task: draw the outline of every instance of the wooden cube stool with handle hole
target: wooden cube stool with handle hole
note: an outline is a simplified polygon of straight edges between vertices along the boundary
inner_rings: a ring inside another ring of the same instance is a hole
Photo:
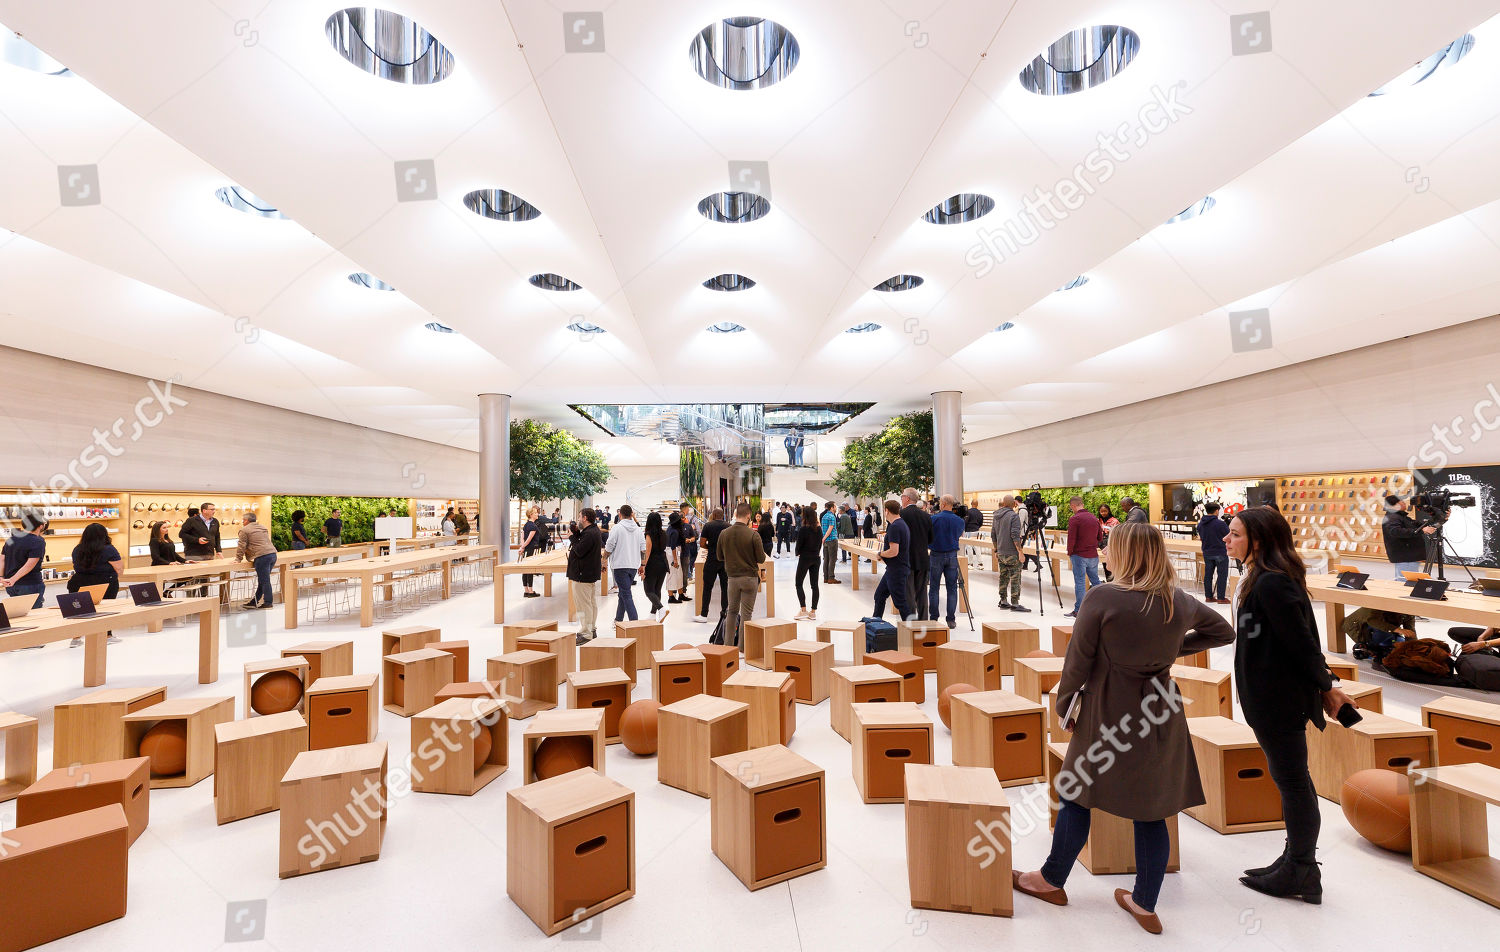
[[[723,684],[724,680],[740,670],[741,653],[736,646],[703,644],[696,647],[705,659],[705,693],[722,698]]]
[[[919,656],[901,651],[883,651],[865,654],[865,661],[885,667],[898,675],[901,679],[901,700],[920,704],[926,701],[925,682],[925,663]]]
[[[17,798],[15,823],[18,828],[115,804],[124,809],[129,831],[129,842],[133,844],[149,825],[149,759],[141,757],[121,760],[55,769],[27,789]]]
[[[296,677],[302,686],[303,697],[299,699],[293,710],[300,713],[305,709],[305,697],[306,689],[312,682],[310,662],[300,656],[293,656],[288,658],[270,659],[245,663],[243,675],[244,679],[243,692],[244,703],[242,715],[246,718],[260,716],[251,706],[253,688],[263,677],[281,672],[289,673]]]
[[[1347,729],[1335,720],[1328,720],[1325,729],[1320,731],[1310,723],[1307,728],[1309,769],[1318,795],[1340,803],[1343,781],[1359,770],[1377,768],[1406,773],[1409,767],[1435,764],[1437,759],[1437,736],[1434,730],[1366,710],[1360,722]]]
[[[863,621],[820,621],[815,624],[815,637],[817,641],[833,643],[833,634],[838,633],[847,633],[851,642],[853,665],[861,665],[865,663],[866,630]]]
[[[701,694],[661,707],[658,712],[658,781],[701,797],[710,797],[714,758],[749,749],[749,706],[742,702]]]
[[[897,651],[915,655],[922,659],[924,671],[936,671],[937,648],[949,641],[949,630],[945,622],[933,620],[897,621]]]
[[[388,813],[386,778],[388,753],[385,741],[304,752],[298,756],[281,780],[279,875],[282,879],[379,860]]]
[[[6,849],[0,852],[0,891],[10,907],[0,937],[0,948],[7,951],[33,948],[122,917],[126,914],[129,844],[129,825],[124,809],[112,804],[5,831]]]
[[[1040,703],[1043,696],[1060,681],[1064,658],[1017,658],[1015,664],[1016,673],[1013,681],[1015,693],[1030,700]]]
[[[557,708],[558,699],[557,656],[553,653],[530,650],[521,650],[487,660],[487,678],[502,685],[509,716],[513,719],[526,719],[539,712]]]
[[[1183,811],[1221,834],[1284,829],[1279,790],[1271,779],[1265,754],[1249,727],[1222,716],[1190,717],[1188,724],[1206,803]]]
[[[1073,626],[1054,624],[1051,629],[1051,652],[1059,658],[1065,658],[1073,633]]]
[[[706,659],[698,649],[677,649],[653,652],[651,661],[653,697],[660,704],[669,704],[686,698],[705,693],[706,677]]]
[[[38,767],[39,722],[37,718],[13,712],[0,713],[0,744],[4,747],[3,772],[0,776],[0,804],[16,798],[20,792],[36,782]]]
[[[852,717],[852,705],[858,703],[893,703],[901,701],[902,676],[878,663],[834,668],[830,674],[830,727],[847,741],[851,741]]]
[[[432,706],[438,690],[453,682],[454,656],[447,652],[429,647],[390,655],[382,661],[383,709],[404,717],[409,717]]]
[[[454,656],[452,681],[461,682],[467,682],[470,677],[470,659],[469,641],[463,640],[433,642],[425,647],[446,652]]]
[[[1500,768],[1478,762],[1418,770],[1411,784],[1412,865],[1415,870],[1493,906],[1500,907],[1500,859],[1490,854],[1487,809],[1500,806]]]
[[[1469,763],[1479,763],[1500,769],[1500,704],[1451,696],[1444,696],[1421,706],[1422,725],[1435,731],[1437,747],[1437,765],[1448,766]]]
[[[1135,873],[1134,828],[1132,821],[1098,810],[1093,810],[1089,837],[1077,861],[1093,875],[1122,875]],[[1055,827],[1056,817],[1059,808],[1057,802],[1058,778],[1066,754],[1067,744],[1048,744],[1047,756],[1048,767],[1047,782],[1052,789],[1050,798],[1049,827]],[[1180,871],[1178,815],[1166,818],[1169,840],[1168,873]],[[1078,784],[1069,784],[1067,791],[1077,796]]]
[[[911,905],[916,908],[1008,917],[1013,914],[1013,898],[1009,802],[994,774],[985,768],[912,764],[905,765],[905,805],[906,851]]]
[[[659,622],[648,619],[615,622],[615,639],[633,639],[635,643],[636,668],[641,671],[650,667],[652,654],[664,649],[664,622]]]
[[[1000,650],[997,663],[1002,677],[1015,675],[1015,660],[1040,649],[1039,627],[1022,622],[1004,621],[991,621],[982,623],[981,636],[983,643],[996,645]]]
[[[937,647],[937,690],[939,694],[950,685],[958,683],[968,684],[982,691],[997,690],[1001,689],[1001,676],[999,664],[1000,649],[996,646],[972,641],[956,641]]]
[[[571,672],[568,676],[568,708],[582,710],[593,709],[603,711],[605,741],[607,745],[621,743],[620,721],[624,711],[631,702],[631,692],[634,685],[634,671],[630,672],[617,668]]]
[[[186,746],[186,762],[184,772],[173,775],[153,775],[150,779],[151,788],[187,787],[192,786],[214,773],[215,751],[215,725],[233,720],[235,702],[233,697],[191,697],[167,700],[124,716],[125,746],[129,757],[139,757],[141,741],[150,729],[163,722],[174,721],[183,723]]]
[[[558,632],[560,623],[556,620],[533,620],[527,621],[507,623],[502,626],[502,654],[508,654],[518,650],[517,639],[546,631]]]
[[[825,776],[822,768],[778,744],[715,757],[711,798],[711,846],[716,856],[752,891],[824,868],[827,862]]]
[[[1008,690],[958,694],[951,699],[950,720],[952,727],[952,759],[956,766],[990,767],[1002,786],[1029,784],[1045,778],[1045,713],[1042,706]]]
[[[762,618],[744,621],[744,664],[764,670],[771,670],[773,665],[773,650],[776,645],[797,639],[798,630],[796,622],[777,618]]]
[[[502,686],[499,681],[468,681],[466,682],[454,682],[438,690],[434,698],[434,705],[455,698],[466,698],[473,699],[486,698],[504,701]]]
[[[427,646],[434,642],[441,640],[441,629],[434,627],[414,625],[383,630],[381,657],[416,650]]]
[[[1371,711],[1377,713],[1383,713],[1383,693],[1380,685],[1367,682],[1343,681],[1337,686],[1356,703],[1361,712]]]
[[[580,737],[589,750],[590,762],[588,766],[601,773],[605,773],[605,756],[604,711],[591,708],[579,710],[556,710],[540,712],[523,730],[521,740],[523,762],[522,769],[522,784],[530,784],[546,779],[535,774],[537,750],[546,739],[557,737]]]
[[[757,747],[788,743],[795,730],[795,684],[787,673],[743,669],[724,681],[724,698],[747,703],[749,710],[750,745]]]
[[[309,663],[308,685],[323,677],[347,676],[353,674],[353,641],[314,641],[281,650],[282,658],[302,657]]]
[[[373,743],[378,732],[379,698],[379,677],[375,674],[356,674],[352,675],[320,678],[308,688],[306,699],[306,716],[309,730],[308,747],[310,751]]]
[[[221,723],[215,726],[214,804],[216,821],[219,825],[278,810],[280,803],[280,781],[298,755],[308,750],[309,732],[303,715],[294,710],[244,720]]]
[[[59,768],[74,764],[83,764],[123,759],[127,757],[123,721],[125,715],[159,703],[166,699],[166,686],[98,690],[54,706],[53,735],[53,768]]]
[[[853,704],[851,749],[852,767],[856,787],[865,803],[894,803],[904,801],[905,765],[910,764],[932,764],[934,753],[932,721],[912,702]]]
[[[550,653],[557,657],[557,684],[565,683],[567,674],[576,669],[576,635],[571,632],[561,632],[543,631],[517,638],[517,651],[538,651]]]
[[[411,721],[411,763],[412,789],[420,792],[471,796],[508,770],[508,719],[503,701],[491,698],[448,698],[414,715]],[[478,764],[475,757],[484,749],[475,750],[482,734],[488,734],[488,752]]]
[[[1170,675],[1182,697],[1188,701],[1184,713],[1189,718],[1216,716],[1232,718],[1233,710],[1230,672],[1219,671],[1176,664],[1171,667]]]
[[[1348,682],[1358,681],[1359,667],[1357,660],[1333,654],[1325,653],[1324,657],[1328,667],[1333,676],[1341,681]]]
[[[794,697],[798,703],[816,705],[829,698],[830,689],[830,675],[834,653],[833,644],[814,641],[794,640],[777,644],[772,650],[772,670],[788,673],[792,678],[794,685]]]

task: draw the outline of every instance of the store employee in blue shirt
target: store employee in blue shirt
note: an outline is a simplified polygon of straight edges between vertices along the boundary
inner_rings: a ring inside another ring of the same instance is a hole
[[[940,582],[947,580],[946,621],[950,629],[956,628],[959,540],[965,530],[964,521],[953,512],[956,501],[952,495],[946,494],[940,498],[940,510],[932,519],[932,540],[930,549],[929,588],[928,596],[929,618],[939,619],[938,609]],[[919,599],[924,593],[915,593]]]
[[[880,553],[885,568],[875,592],[874,613],[875,618],[883,618],[887,596],[894,603],[901,621],[911,616],[907,596],[911,555],[909,551],[911,544],[911,535],[908,527],[900,516],[900,503],[896,500],[887,500],[884,505],[888,517],[885,538],[885,547]]]

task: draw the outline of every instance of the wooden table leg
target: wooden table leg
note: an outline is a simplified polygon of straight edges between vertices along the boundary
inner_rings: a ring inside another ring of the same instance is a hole
[[[284,627],[289,630],[298,628],[298,598],[299,578],[293,575],[285,575],[283,586],[284,616]]]
[[[506,605],[505,586],[506,576],[499,571],[499,563],[496,559],[493,575],[493,624],[503,624],[505,620]]]
[[[449,559],[442,562],[441,567],[441,598],[448,599],[451,595],[451,575],[453,560]]]
[[[573,590],[573,583],[571,581],[567,582],[568,590],[568,621],[573,622],[577,620],[576,607]]]
[[[211,605],[209,609],[205,610],[199,614],[199,663],[198,682],[204,684],[213,683],[218,680],[219,658],[219,630],[220,612],[217,605]]]
[[[84,687],[95,687],[103,685],[106,679],[107,632],[83,635],[85,651],[84,660]]]
[[[284,601],[289,581],[289,572],[292,566],[289,562],[281,562],[278,564],[280,593],[273,593],[273,604],[277,597]]]
[[[1343,632],[1342,627],[1344,620],[1344,605],[1340,602],[1330,600],[1325,603],[1327,629],[1325,634],[1328,650],[1334,653],[1345,653],[1347,649],[1347,640]]]
[[[859,565],[860,559],[857,553],[851,560],[851,568],[852,590],[857,592],[860,588],[859,577]]]
[[[769,563],[767,568],[766,591],[767,617],[776,617],[776,584],[774,568],[774,563]]]
[[[150,633],[158,633],[162,631],[164,623],[159,619],[146,622],[146,630]]]
[[[549,598],[553,596],[553,572],[547,572],[543,574],[544,595]]]
[[[360,578],[361,590],[360,625],[364,628],[372,627],[374,620],[374,587],[372,574],[366,573]]]

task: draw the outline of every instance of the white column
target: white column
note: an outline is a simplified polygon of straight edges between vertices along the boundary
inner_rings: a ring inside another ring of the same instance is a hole
[[[481,543],[498,545],[500,561],[511,560],[510,539],[510,463],[509,430],[511,396],[502,394],[487,393],[479,395],[480,411],[479,450],[480,454],[479,527]]]
[[[963,468],[961,391],[941,391],[932,394],[934,414],[933,421],[934,440],[935,490],[937,495],[951,494],[958,502],[963,502]]]

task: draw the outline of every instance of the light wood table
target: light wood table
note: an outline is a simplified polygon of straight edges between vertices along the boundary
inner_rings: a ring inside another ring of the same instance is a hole
[[[497,562],[495,567],[496,611],[496,623],[503,624],[505,619],[506,598],[504,591],[505,576],[530,574],[542,576],[543,596],[549,598],[553,596],[553,574],[567,574],[568,550],[563,547],[508,562]],[[571,588],[564,577],[564,585],[568,588],[569,600],[568,621],[576,619],[576,607],[573,602]]]
[[[428,548],[470,545],[477,545],[479,540],[477,532],[460,536],[435,535],[418,538],[376,540],[375,544],[379,553],[395,554],[404,549],[415,551]]]
[[[1342,630],[1346,606],[1369,608],[1481,627],[1500,626],[1500,599],[1450,587],[1444,601],[1428,601],[1409,597],[1410,588],[1403,583],[1392,580],[1368,579],[1364,591],[1336,587],[1337,577],[1330,575],[1310,575],[1307,579],[1307,589],[1312,600],[1325,602],[1327,650],[1341,654],[1347,652],[1347,641]]]
[[[113,629],[123,629],[152,624],[175,618],[196,616],[200,619],[198,681],[204,684],[213,683],[218,679],[219,629],[220,605],[215,597],[179,599],[165,599],[157,605],[139,606],[117,600],[105,601],[100,607],[106,616],[89,619],[65,619],[57,609],[38,609],[15,621],[16,626],[31,629],[0,636],[0,652],[77,638],[84,641],[84,686],[93,687],[105,684],[107,633]]]
[[[234,572],[254,575],[253,563],[243,561],[237,562],[232,558],[223,558],[200,562],[176,563],[156,566],[141,566],[124,570],[120,576],[121,588],[133,583],[154,582],[165,597],[168,583],[189,579],[209,577],[227,583]],[[377,543],[365,543],[354,543],[338,547],[321,547],[277,552],[276,570],[280,573],[280,590],[276,594],[278,601],[287,584],[287,572],[293,568],[309,564],[319,564],[337,560],[342,554],[359,558],[373,556]],[[219,599],[222,605],[228,601],[228,588],[226,584],[220,591]],[[159,624],[148,630],[159,631]]]
[[[451,597],[451,571],[454,560],[467,559],[498,561],[499,554],[496,546],[468,545],[427,549],[404,553],[300,567],[285,573],[286,584],[284,590],[285,627],[290,630],[298,627],[298,591],[300,582],[324,579],[358,580],[361,588],[360,627],[371,627],[374,623],[374,595],[377,584],[384,589],[386,599],[391,598],[392,575],[400,571],[420,569],[435,565],[441,568],[441,598]],[[499,624],[503,615],[503,587],[498,571],[494,586],[494,621]]]
[[[769,618],[775,617],[776,609],[776,585],[774,567],[774,560],[769,558],[759,565],[761,585],[757,597],[757,605],[760,606],[759,594],[764,594],[764,617]],[[699,556],[695,564],[693,583],[693,604],[691,610],[695,614],[703,607],[703,570],[706,563],[706,553],[700,549]]]
[[[860,560],[864,559],[870,562],[870,572],[873,578],[878,572],[882,564],[879,555],[884,548],[879,541],[857,539],[838,540],[838,549],[850,553],[851,577],[852,589],[857,592],[860,588]]]

